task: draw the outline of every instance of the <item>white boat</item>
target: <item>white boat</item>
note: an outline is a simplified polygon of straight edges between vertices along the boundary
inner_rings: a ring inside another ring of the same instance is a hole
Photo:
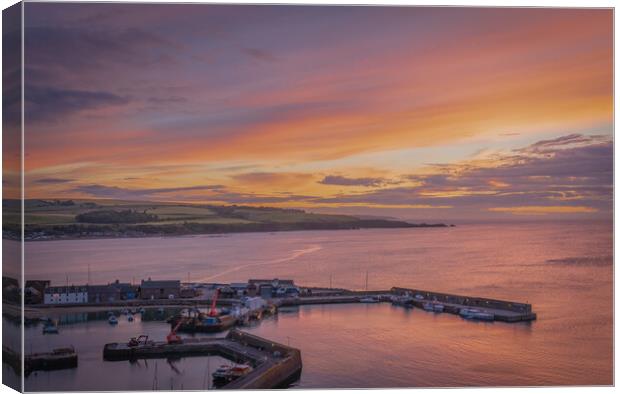
[[[248,365],[242,365],[232,366],[222,365],[214,372],[212,374],[213,379],[216,386],[221,386],[229,382],[244,376],[251,372],[254,369]]]
[[[429,302],[425,302],[424,304],[423,302],[423,309],[427,311],[434,311],[434,308],[433,303]]]
[[[360,303],[378,303],[379,301],[379,299],[375,297],[364,297],[359,300]]]
[[[127,320],[130,322],[134,321],[133,313],[132,315],[131,313],[127,315]]]
[[[416,296],[415,294],[415,299],[419,300],[423,300],[424,298],[424,296],[419,294],[417,294]]]
[[[116,317],[114,316],[110,316],[108,320],[108,321],[110,325],[114,325],[118,324],[118,321]]]
[[[460,316],[467,319],[472,319],[489,321],[493,321],[494,319],[494,315],[490,313],[484,312],[482,310],[474,308],[462,308],[459,312]]]
[[[439,303],[434,303],[433,306],[433,311],[436,312],[440,313],[444,311],[444,305]]]

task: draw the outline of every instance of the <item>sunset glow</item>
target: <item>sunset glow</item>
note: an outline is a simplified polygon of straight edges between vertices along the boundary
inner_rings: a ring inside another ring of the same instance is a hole
[[[408,219],[541,218],[611,219],[613,178],[612,11],[601,9],[496,9],[474,8],[175,5],[26,3],[25,9],[26,153],[26,198],[100,198],[293,207],[319,212],[383,215]]]

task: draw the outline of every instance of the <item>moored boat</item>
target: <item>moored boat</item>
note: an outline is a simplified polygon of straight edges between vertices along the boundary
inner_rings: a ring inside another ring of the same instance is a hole
[[[479,309],[473,308],[461,308],[459,312],[460,316],[466,319],[472,319],[490,321],[494,321],[494,315],[491,313],[485,312]]]
[[[359,300],[360,303],[378,303],[379,301],[380,300],[376,297],[368,296],[370,297],[364,297]]]
[[[212,375],[214,384],[216,387],[225,385],[230,382],[246,375],[254,369],[251,366],[247,365],[230,366],[226,365],[221,365]]]
[[[114,325],[118,324],[118,320],[117,320],[116,316],[113,315],[108,318],[108,322],[110,325]]]
[[[233,315],[227,315],[209,316],[203,313],[198,314],[200,315],[189,318],[184,318],[185,320],[179,325],[178,330],[180,332],[187,332],[191,333],[198,332],[207,333],[223,331],[235,325],[237,320]],[[179,323],[179,319],[184,319],[180,316],[173,317],[167,321],[174,327]]]

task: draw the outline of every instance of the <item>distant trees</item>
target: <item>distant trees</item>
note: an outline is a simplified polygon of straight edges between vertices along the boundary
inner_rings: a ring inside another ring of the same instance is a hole
[[[156,221],[159,219],[157,215],[147,213],[146,210],[142,212],[130,209],[118,211],[114,210],[99,210],[87,212],[76,215],[75,220],[79,223],[113,224],[122,224],[143,223]]]

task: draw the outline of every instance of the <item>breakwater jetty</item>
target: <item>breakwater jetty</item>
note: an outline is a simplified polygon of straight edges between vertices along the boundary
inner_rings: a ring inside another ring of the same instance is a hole
[[[278,306],[286,306],[353,303],[376,302],[391,302],[396,305],[401,305],[407,307],[415,307],[430,311],[449,313],[470,317],[470,314],[465,314],[466,311],[478,311],[480,316],[485,316],[485,320],[501,321],[511,323],[536,320],[537,316],[532,309],[532,305],[528,303],[452,294],[409,288],[394,287],[388,290],[360,291],[352,291],[344,289],[324,295],[319,291],[315,291],[316,296],[311,296],[284,298],[276,301]]]
[[[390,293],[397,296],[406,297],[408,296],[412,298],[411,302],[414,306],[426,309],[425,306],[430,302],[434,304],[443,306],[443,312],[459,314],[465,309],[477,309],[484,313],[493,315],[493,320],[507,322],[515,322],[536,320],[537,316],[532,310],[532,304],[510,301],[477,297],[466,296],[415,289],[395,287],[391,289]]]
[[[302,367],[301,352],[297,349],[235,329],[232,329],[225,338],[183,338],[182,343],[174,343],[147,341],[133,346],[128,343],[109,343],[104,346],[103,357],[105,361],[115,361],[151,358],[183,357],[217,355],[233,360],[239,363],[246,363],[253,367],[251,372],[221,387],[225,389],[267,389],[284,388],[300,378]]]

